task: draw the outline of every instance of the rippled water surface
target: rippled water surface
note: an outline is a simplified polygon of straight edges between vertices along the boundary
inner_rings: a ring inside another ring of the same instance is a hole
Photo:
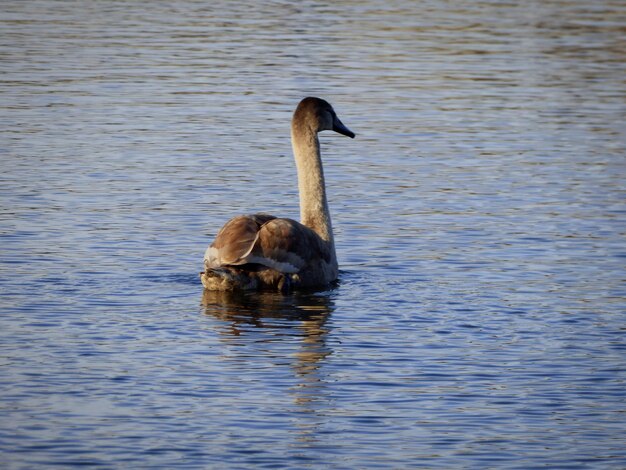
[[[412,1],[282,2],[62,2],[44,1],[2,2],[0,20],[0,454],[4,469],[58,466],[202,468],[626,468],[625,214],[626,10],[623,1],[483,2]],[[339,287],[318,293],[228,295],[203,292],[198,278],[205,246],[230,215],[261,211],[292,217],[298,216],[297,189],[289,139],[289,117],[298,101],[309,94],[328,98],[356,140],[325,132],[321,139],[341,272]]]

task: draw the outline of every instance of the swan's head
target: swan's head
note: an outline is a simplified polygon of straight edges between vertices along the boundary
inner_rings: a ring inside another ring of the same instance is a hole
[[[331,105],[326,101],[322,99],[314,97],[307,97],[300,102],[294,113],[292,123],[292,127],[297,128],[307,128],[311,129],[315,132],[319,132],[325,130],[332,130],[354,139],[355,134],[344,125],[337,116]]]

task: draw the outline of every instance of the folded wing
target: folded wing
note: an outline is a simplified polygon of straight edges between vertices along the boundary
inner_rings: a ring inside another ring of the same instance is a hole
[[[278,218],[265,214],[256,214],[236,217],[225,224],[205,254],[205,267],[210,268],[217,268],[225,266],[262,265],[283,273],[298,273],[308,266],[313,260],[321,258],[328,262],[328,253],[322,246],[323,242],[315,232],[307,227],[291,219]]]

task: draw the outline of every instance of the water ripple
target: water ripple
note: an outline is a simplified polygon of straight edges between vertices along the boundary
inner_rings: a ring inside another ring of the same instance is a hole
[[[80,4],[46,1],[2,4],[0,231],[1,410],[0,447],[5,468],[61,466],[119,467],[234,468],[617,468],[626,467],[624,335],[624,87],[623,6],[615,2],[424,2],[262,3],[203,2],[135,3],[106,1]],[[198,278],[204,248],[231,215],[265,210],[297,218],[297,193],[288,124],[295,103],[305,95],[324,95],[358,136],[354,141],[324,133],[321,139],[341,271],[339,285],[326,291],[291,295],[203,293]]]

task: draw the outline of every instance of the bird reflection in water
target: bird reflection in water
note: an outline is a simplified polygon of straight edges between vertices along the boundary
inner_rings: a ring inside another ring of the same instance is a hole
[[[290,365],[296,377],[296,383],[288,389],[300,411],[316,413],[318,407],[325,399],[324,388],[325,384],[324,375],[320,370],[323,360],[332,353],[332,349],[327,346],[326,341],[329,329],[326,323],[335,306],[327,292],[317,293],[295,293],[289,296],[276,292],[237,292],[211,291],[204,289],[202,300],[205,314],[215,317],[224,324],[219,330],[223,340],[234,345],[227,355],[240,354],[244,362],[249,359],[252,347],[254,354],[266,356],[272,364],[291,358]]]

